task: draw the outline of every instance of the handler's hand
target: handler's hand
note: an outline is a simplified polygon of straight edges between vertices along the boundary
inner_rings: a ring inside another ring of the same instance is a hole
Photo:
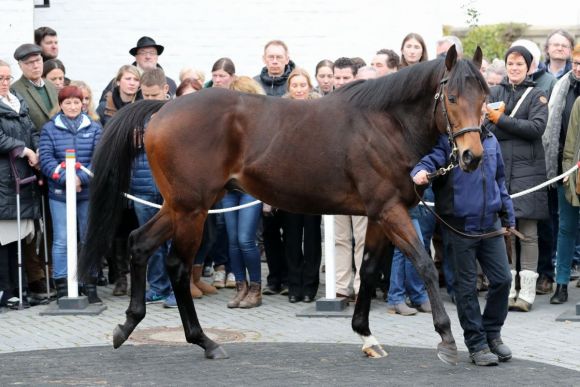
[[[416,173],[413,177],[413,180],[415,184],[420,185],[424,185],[429,183],[429,180],[427,176],[428,174],[428,172],[424,170],[420,170],[420,171]]]

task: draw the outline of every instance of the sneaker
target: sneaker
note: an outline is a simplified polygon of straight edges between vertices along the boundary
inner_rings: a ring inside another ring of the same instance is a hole
[[[202,276],[208,278],[206,277],[211,277],[213,273],[214,272],[212,267],[210,266],[204,266],[202,274]]]
[[[226,278],[225,287],[231,289],[236,287],[236,280],[234,274],[230,272],[230,273],[227,274]]]
[[[471,360],[475,365],[480,366],[494,366],[498,365],[498,358],[495,354],[491,352],[489,348],[485,348],[481,350],[469,354]]]
[[[280,293],[280,289],[281,288],[270,285],[267,285],[263,288],[262,293],[264,295],[275,295]]]
[[[418,312],[425,313],[432,313],[432,308],[429,300],[428,300],[423,303],[419,305],[413,305],[414,308],[417,309]]]
[[[488,341],[489,346],[490,350],[493,354],[497,355],[499,362],[506,362],[512,358],[512,353],[509,347],[505,344],[503,342],[501,338],[497,338]]]
[[[287,296],[289,294],[289,290],[287,285],[282,285],[280,291],[279,295]]]
[[[388,304],[387,308],[387,312],[391,314],[399,314],[403,316],[410,316],[414,315],[418,313],[418,310],[414,308],[409,307],[406,303],[402,302],[404,303],[394,304]]]
[[[214,276],[212,285],[217,288],[219,289],[227,287],[226,286],[226,274],[225,270],[217,270],[214,272]]]
[[[167,297],[163,303],[163,307],[166,308],[176,308],[178,307],[174,292],[170,292],[172,293]]]
[[[159,295],[154,292],[150,290],[149,289],[146,293],[145,298],[145,303],[147,304],[151,304],[160,303],[166,300],[169,297],[165,296]],[[173,293],[170,294],[173,295]]]

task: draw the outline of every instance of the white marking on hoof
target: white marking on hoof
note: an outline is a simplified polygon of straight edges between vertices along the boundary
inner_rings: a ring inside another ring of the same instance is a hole
[[[363,345],[362,349],[365,350],[365,349],[376,345],[380,345],[378,341],[373,335],[367,336],[365,336],[359,335],[363,341]]]

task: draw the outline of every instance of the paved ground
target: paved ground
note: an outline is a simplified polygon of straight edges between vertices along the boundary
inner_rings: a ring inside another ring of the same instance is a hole
[[[346,360],[360,356],[360,340],[350,329],[350,318],[297,318],[295,314],[306,308],[307,304],[289,304],[284,296],[264,296],[264,304],[258,308],[247,310],[225,308],[234,290],[224,289],[219,294],[196,301],[196,306],[202,325],[207,332],[222,343],[274,343],[334,344],[333,351],[339,357],[344,354]],[[2,311],[0,317],[0,363],[14,356],[13,352],[82,347],[111,346],[111,334],[115,325],[124,321],[124,312],[128,305],[128,297],[112,297],[110,288],[99,288],[108,309],[98,316],[38,316],[44,305],[21,311]],[[580,300],[580,288],[570,286],[570,301],[564,305],[549,305],[549,296],[537,296],[532,313],[509,313],[503,333],[504,341],[513,349],[515,363],[494,368],[500,370],[519,364],[528,369],[538,369],[537,365],[532,367],[521,361],[531,361],[564,368],[579,373],[576,385],[580,385],[580,322],[555,322],[556,318],[563,313],[570,312]],[[424,314],[408,317],[386,314],[386,303],[374,300],[370,316],[371,330],[391,353],[384,361],[385,372],[399,364],[403,364],[409,372],[419,366],[411,359],[401,363],[397,359],[406,347],[426,350],[417,352],[433,360],[429,366],[447,367],[436,359],[435,349],[439,339],[432,326],[431,315]],[[178,311],[156,304],[148,306],[147,315],[125,346],[156,343],[178,345],[184,342]],[[445,295],[445,305],[452,321],[452,328],[460,350],[460,369],[470,366],[462,337],[455,307]],[[187,345],[178,350],[192,353],[187,358],[192,366],[204,364],[201,350]],[[246,360],[242,351],[232,344],[225,346],[242,367]],[[113,350],[94,348],[113,359],[132,349]],[[440,371],[448,373],[450,383],[458,383],[451,378],[456,371]],[[264,353],[277,353],[274,347],[265,347]],[[47,351],[48,358],[62,352]],[[301,355],[296,355],[297,365],[302,365]],[[257,366],[254,359],[248,366]],[[304,355],[310,352],[304,346]],[[323,295],[323,285],[318,296]],[[358,344],[342,346],[338,344]],[[557,377],[554,382],[559,385]]]
[[[192,351],[190,347],[152,345],[123,347],[115,352],[110,347],[72,348],[47,351],[24,352],[0,356],[0,385],[83,385],[131,385],[240,386],[350,386],[371,385],[422,386],[488,386],[492,385],[511,386],[529,386],[548,385],[571,386],[579,384],[579,373],[568,369],[520,359],[515,359],[498,367],[476,367],[465,362],[455,367],[445,365],[433,357],[433,350],[401,347],[387,347],[391,355],[381,359],[366,359],[359,354],[358,345],[348,344],[260,343],[234,343],[225,345],[232,358],[228,360],[206,361],[200,351]],[[42,364],[43,372],[39,373],[32,367],[21,367],[27,364]]]

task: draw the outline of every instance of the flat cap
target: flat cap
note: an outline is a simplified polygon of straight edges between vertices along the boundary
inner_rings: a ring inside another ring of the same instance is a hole
[[[34,44],[27,43],[21,45],[15,50],[14,54],[14,58],[18,61],[19,61],[23,60],[32,55],[41,54],[42,50],[41,49],[38,45]]]

